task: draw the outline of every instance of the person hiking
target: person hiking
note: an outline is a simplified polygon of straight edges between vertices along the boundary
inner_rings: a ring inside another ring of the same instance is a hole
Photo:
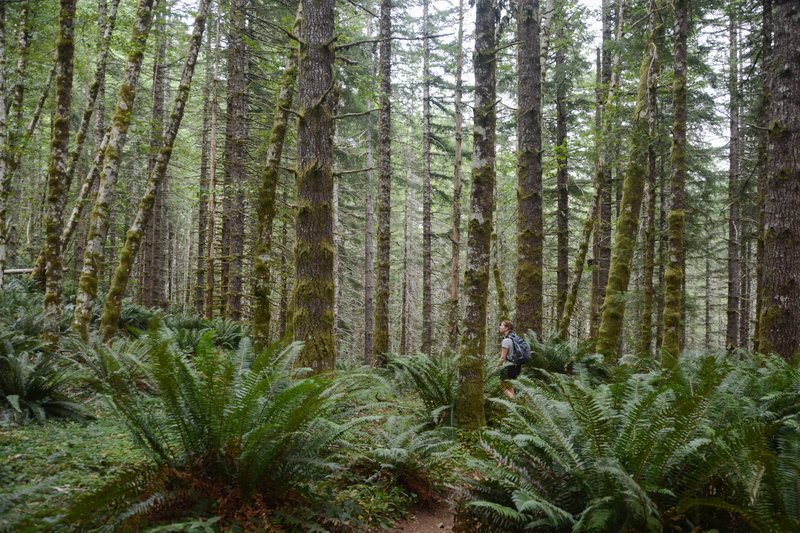
[[[501,347],[501,355],[497,367],[500,373],[500,387],[504,394],[511,400],[515,400],[515,393],[513,385],[506,380],[515,379],[520,375],[522,365],[511,362],[514,355],[514,343],[509,336],[513,331],[513,323],[509,320],[502,320],[499,331],[503,336]]]

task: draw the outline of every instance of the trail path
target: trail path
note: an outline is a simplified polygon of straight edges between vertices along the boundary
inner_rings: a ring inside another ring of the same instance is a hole
[[[442,503],[430,509],[414,509],[407,518],[399,522],[395,528],[386,531],[383,533],[418,533],[449,532],[453,531],[454,516],[451,511],[447,502]]]

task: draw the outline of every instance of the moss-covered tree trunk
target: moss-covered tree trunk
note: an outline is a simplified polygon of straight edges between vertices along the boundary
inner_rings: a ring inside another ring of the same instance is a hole
[[[458,387],[455,404],[458,425],[466,429],[476,429],[485,426],[483,387],[484,375],[484,357],[486,345],[487,302],[489,278],[491,236],[493,224],[494,206],[496,123],[496,47],[495,36],[496,5],[495,0],[476,0],[476,11],[475,52],[473,60],[475,76],[475,87],[473,151],[471,181],[471,202],[468,226],[467,257],[464,278],[464,287],[466,302],[458,364]]]
[[[555,59],[556,107],[556,145],[555,149],[558,198],[557,203],[557,246],[556,291],[557,295],[555,319],[557,324],[563,315],[565,303],[567,298],[569,269],[569,187],[567,131],[568,114],[566,98],[567,84],[565,65],[566,45],[562,42],[556,52]],[[563,21],[560,21],[557,37],[559,41],[564,41]]]
[[[122,299],[125,293],[135,257],[141,243],[142,233],[147,223],[148,219],[152,218],[156,195],[163,192],[162,184],[166,175],[174,144],[185,111],[197,58],[202,42],[202,36],[205,26],[207,13],[211,0],[200,0],[182,74],[166,129],[152,169],[149,174],[145,190],[130,228],[127,232],[125,241],[121,253],[119,263],[115,269],[101,318],[100,333],[104,340],[108,340],[116,332],[121,310]]]
[[[735,13],[735,8],[732,3],[729,7],[729,35],[730,39],[729,52],[729,92],[730,96],[729,111],[730,122],[728,201],[729,208],[728,215],[728,248],[727,252],[728,276],[726,339],[726,348],[730,351],[740,346],[738,335],[739,329],[741,285],[739,247],[741,236],[739,205],[740,201],[739,168],[739,109],[738,46],[737,35],[738,29]]]
[[[0,68],[4,69],[0,77],[0,88],[3,101],[0,105],[0,290],[4,285],[4,272],[7,259],[10,238],[9,229],[8,210],[12,184],[18,169],[21,151],[20,144],[24,141],[22,118],[30,33],[29,20],[29,0],[22,0],[19,4],[19,28],[17,36],[17,66],[13,78],[14,82],[10,97],[6,97],[5,67],[6,63],[5,12],[5,1],[0,14],[0,45],[3,49],[0,56]],[[40,281],[45,279],[42,265]]]
[[[220,21],[221,17],[217,17],[215,32],[215,54],[212,85],[212,92],[209,157],[208,220],[208,242],[206,266],[205,305],[205,315],[207,319],[213,318],[214,311],[215,267],[215,246],[216,186],[217,136],[218,97],[218,89],[220,54]]]
[[[662,358],[662,366],[669,367],[675,364],[680,354],[681,304],[684,277],[683,268],[684,251],[683,246],[683,237],[685,220],[684,201],[684,192],[687,168],[686,155],[686,128],[688,99],[687,73],[688,0],[675,0],[674,5],[675,14],[673,104],[674,111],[671,152],[671,171],[670,186],[671,200],[668,218],[668,243],[667,262],[664,280],[664,292],[665,302],[663,314],[663,333],[662,350],[670,356]]]
[[[518,54],[518,66],[517,171],[518,179],[517,202],[518,211],[517,228],[516,316],[514,324],[521,333],[532,328],[537,335],[541,335],[542,323],[542,263],[543,241],[542,197],[541,124],[541,85],[539,0],[522,0],[519,5],[517,39],[520,43]]]
[[[6,92],[6,82],[5,78],[6,58],[5,1],[0,3],[0,95],[4,95],[0,100],[0,291],[5,286],[4,275],[8,251],[7,219],[8,205],[11,184],[8,172],[8,113],[5,96]]]
[[[212,62],[209,57],[212,49],[212,33],[210,26],[206,33],[205,62],[205,82],[203,86],[203,116],[201,141],[200,175],[198,185],[198,212],[197,229],[198,229],[194,295],[193,306],[195,313],[202,314],[204,310],[206,266],[206,256],[208,232],[208,185],[210,138],[210,93],[213,80],[213,69]]]
[[[642,307],[641,332],[639,351],[641,356],[650,357],[652,342],[653,292],[653,278],[655,262],[656,189],[657,167],[656,163],[657,117],[658,106],[657,95],[660,64],[660,48],[662,44],[662,24],[656,21],[657,15],[656,11],[655,0],[651,0],[650,9],[650,25],[654,28],[653,51],[653,57],[654,63],[649,76],[648,87],[648,128],[650,139],[648,147],[648,171],[646,187],[646,223],[644,231],[645,252],[642,294],[643,292]]]
[[[374,350],[376,362],[383,364],[383,354],[389,351],[389,290],[391,229],[390,225],[391,217],[391,75],[392,49],[391,0],[381,0],[380,25],[379,33],[380,45],[379,75],[380,81],[380,106],[378,132],[378,177],[377,282],[375,298]]]
[[[94,76],[86,97],[80,123],[73,142],[73,147],[70,153],[66,172],[64,178],[64,192],[69,192],[76,171],[79,163],[92,119],[98,110],[97,101],[104,89],[110,40],[116,21],[116,16],[119,0],[111,2],[110,10],[106,13],[104,28],[100,36]],[[85,205],[91,186],[99,173],[97,169],[100,152],[97,153],[95,163],[81,186],[75,206],[72,211],[67,224],[63,224],[63,212],[66,205],[67,193],[60,197],[62,217],[62,226],[59,245],[61,250],[65,250],[73,234],[82,210]],[[45,278],[45,261],[44,248],[39,253],[31,275],[31,279],[38,282],[43,282]],[[98,139],[102,147],[106,141]],[[89,182],[87,187],[83,187],[86,182]],[[105,137],[101,132],[100,138]]]
[[[270,288],[271,280],[270,257],[272,250],[272,237],[275,212],[276,196],[280,167],[290,110],[293,100],[294,88],[297,77],[297,50],[293,48],[288,52],[273,116],[273,124],[269,135],[266,163],[262,170],[256,213],[257,217],[256,236],[254,248],[253,303],[253,337],[257,346],[265,346],[269,343],[270,323]],[[297,35],[300,29],[301,10],[297,13],[293,33]]]
[[[649,142],[647,104],[648,77],[651,58],[652,33],[642,59],[635,112],[631,126],[629,159],[626,168],[619,214],[617,221],[613,252],[596,347],[598,352],[604,355],[607,361],[612,362],[616,360],[619,341],[621,337],[628,285],[630,280],[631,265],[638,229],[640,211],[647,165],[647,149]]]
[[[239,319],[241,315],[243,254],[244,248],[244,190],[246,186],[247,178],[248,102],[249,90],[247,76],[248,51],[245,36],[247,30],[246,9],[249,0],[233,0],[230,5],[230,23],[228,35],[227,90],[225,149],[223,158],[224,164],[224,185],[222,229],[221,286],[225,316],[235,320]]]
[[[293,322],[295,339],[305,343],[300,355],[300,363],[317,371],[333,370],[335,362],[333,255],[333,139],[334,127],[332,115],[337,97],[333,73],[334,65],[334,0],[303,0],[303,17],[300,50],[298,93],[297,202],[297,238],[295,246],[295,277]]]
[[[775,0],[773,9],[774,21],[774,35],[771,72],[772,80],[769,108],[769,141],[767,153],[767,185],[765,206],[763,286],[759,349],[765,353],[775,353],[788,360],[800,353],[800,215],[800,152],[800,56],[797,52],[797,37],[800,33],[800,4],[791,0]]]
[[[758,208],[758,220],[755,267],[756,277],[753,346],[755,352],[760,352],[760,317],[762,302],[763,282],[765,203],[766,189],[768,181],[767,164],[767,150],[769,139],[768,135],[769,119],[768,113],[770,98],[770,76],[772,45],[772,0],[762,0],[762,30],[761,35],[762,41],[761,60],[759,66],[762,82],[761,91],[758,138],[757,150],[758,184],[757,204]]]
[[[409,322],[408,303],[408,294],[409,290],[408,275],[408,264],[409,224],[409,185],[411,169],[413,166],[407,148],[403,151],[406,159],[407,168],[404,183],[403,224],[403,253],[401,266],[402,270],[401,293],[400,334],[400,341],[399,350],[400,354],[409,354],[409,335],[408,326]]]
[[[374,307],[375,277],[374,246],[375,229],[374,224],[374,138],[372,124],[372,112],[374,108],[372,100],[367,99],[368,122],[365,132],[365,161],[367,170],[365,188],[365,223],[364,246],[364,312],[363,316],[364,332],[364,364],[372,364],[374,359]],[[377,46],[373,45],[370,56],[372,63],[373,79],[377,74]],[[367,21],[367,33],[370,39],[372,36],[372,18]]]
[[[431,279],[431,138],[430,81],[430,41],[428,37],[431,33],[429,14],[429,0],[423,0],[423,147],[423,223],[423,234],[422,311],[422,330],[421,351],[426,354],[431,355],[432,331],[432,302]]]
[[[58,342],[60,335],[62,273],[62,251],[60,245],[60,237],[63,221],[64,197],[66,196],[72,87],[73,82],[74,32],[76,0],[61,0],[59,18],[59,34],[56,47],[57,51],[57,63],[55,113],[53,118],[51,152],[48,174],[47,200],[45,222],[46,238],[45,267],[46,289],[44,301],[45,326],[43,332],[44,341],[54,344]]]
[[[118,176],[121,160],[121,154],[124,147],[132,114],[132,108],[148,35],[152,22],[153,11],[156,0],[140,0],[138,5],[130,41],[130,49],[120,87],[109,133],[109,139],[104,152],[99,188],[89,224],[89,233],[84,254],[83,267],[79,283],[72,323],[72,331],[84,339],[88,339],[88,328],[95,305],[98,286],[98,275],[102,262],[109,222],[110,209]]]
[[[449,309],[448,346],[454,353],[458,350],[460,309],[459,298],[459,276],[461,208],[462,139],[462,110],[463,36],[463,0],[459,0],[455,96],[454,171],[453,194],[453,224],[451,250],[451,275]]]
[[[510,309],[508,305],[499,261],[498,244],[498,237],[496,231],[492,233],[492,269],[494,282],[498,300],[498,308],[500,313],[499,320],[506,320],[511,318]],[[491,334],[492,324],[488,324],[488,333]]]

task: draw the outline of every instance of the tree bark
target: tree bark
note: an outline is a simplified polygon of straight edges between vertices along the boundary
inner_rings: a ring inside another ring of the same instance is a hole
[[[316,372],[333,369],[336,357],[333,312],[334,305],[332,200],[333,188],[333,140],[334,126],[332,116],[338,96],[334,78],[334,0],[303,0],[303,16],[298,86],[297,206],[297,238],[295,246],[295,278],[293,323],[295,340],[304,342],[299,361]]]
[[[63,223],[64,198],[67,191],[67,178],[72,89],[73,81],[74,35],[74,22],[76,7],[76,0],[60,0],[59,33],[57,44],[56,105],[52,128],[53,132],[50,163],[48,173],[47,204],[45,221],[46,237],[46,264],[45,268],[46,288],[44,303],[45,324],[43,332],[43,340],[56,346],[60,336],[62,273],[62,251],[60,245],[60,234]]]
[[[516,285],[516,311],[515,324],[518,331],[523,332],[531,329],[540,337],[542,328],[542,263],[543,241],[541,136],[541,86],[539,0],[521,0],[519,8],[518,30],[517,38],[520,43],[518,54],[518,140],[517,163],[518,184],[517,199],[518,210],[517,229],[518,235]]]
[[[109,214],[121,161],[121,153],[124,147],[141,66],[147,37],[152,23],[152,17],[155,0],[140,0],[138,7],[131,37],[131,50],[127,59],[123,79],[119,90],[108,141],[104,154],[99,189],[89,224],[89,230],[72,323],[72,331],[86,340],[88,336],[88,328],[96,301],[98,282],[98,275],[103,259],[103,252],[109,225]]]
[[[663,329],[664,335],[662,343],[662,367],[670,368],[676,364],[681,350],[681,302],[684,283],[684,274],[683,265],[684,259],[683,238],[685,221],[684,200],[684,191],[687,171],[686,148],[687,96],[688,98],[687,76],[688,0],[675,0],[675,37],[673,96],[674,114],[670,157],[671,161],[671,177],[670,182],[671,202],[668,217],[668,246],[666,272],[664,278],[664,292],[665,302],[663,314]]]
[[[423,140],[423,251],[422,310],[422,333],[421,352],[430,355],[432,347],[432,304],[431,281],[431,165],[430,140],[431,136],[430,113],[430,39],[429,0],[423,0],[423,7]]]
[[[101,319],[100,332],[105,341],[109,340],[116,331],[121,310],[122,299],[126,290],[133,262],[141,242],[141,236],[148,219],[152,217],[156,196],[164,191],[161,187],[166,175],[174,144],[184,113],[190,90],[196,61],[202,42],[202,36],[205,26],[207,12],[211,0],[200,0],[184,68],[164,135],[162,145],[158,151],[153,168],[149,174],[146,188],[131,226],[127,232],[119,263],[114,272]]]
[[[248,50],[245,43],[246,23],[245,11],[247,0],[232,0],[231,5],[231,28],[229,32],[228,81],[226,140],[224,159],[224,185],[221,270],[224,294],[225,316],[237,321],[241,317],[242,272],[244,241],[244,188],[247,178],[246,159],[247,161],[248,111],[248,87],[246,71]]]
[[[217,128],[218,102],[219,59],[220,45],[220,17],[218,16],[216,21],[215,36],[215,55],[212,88],[210,139],[209,183],[208,196],[208,243],[206,267],[205,314],[207,319],[213,319],[213,312],[215,281],[215,227],[216,193]]]
[[[379,33],[380,43],[380,62],[379,66],[380,88],[380,106],[378,134],[378,214],[377,249],[377,284],[375,298],[375,321],[374,348],[376,362],[381,366],[384,361],[384,354],[389,351],[389,290],[391,231],[390,225],[391,215],[391,62],[392,47],[391,40],[392,31],[391,20],[392,0],[381,0],[380,27]]]
[[[567,297],[569,269],[569,184],[568,165],[567,124],[569,119],[566,101],[567,84],[565,66],[566,46],[563,42],[564,36],[563,22],[560,22],[557,36],[560,44],[555,56],[556,110],[556,143],[555,152],[558,196],[557,205],[557,264],[556,275],[557,279],[556,290],[557,294],[556,309],[556,324],[562,318]]]
[[[474,65],[475,79],[474,128],[471,185],[471,204],[468,227],[467,258],[464,279],[465,295],[467,299],[462,330],[461,348],[458,359],[458,386],[455,405],[458,425],[466,429],[476,429],[485,426],[483,389],[484,373],[484,357],[486,346],[486,317],[490,261],[490,249],[494,210],[496,115],[496,47],[495,36],[496,4],[494,0],[476,0],[476,20]]]
[[[769,123],[768,111],[770,103],[770,76],[772,45],[772,0],[762,0],[762,44],[760,68],[762,81],[759,119],[758,142],[757,150],[758,158],[757,164],[758,170],[758,220],[756,254],[756,278],[753,347],[754,352],[760,352],[760,318],[763,299],[762,296],[764,283],[763,274],[764,249],[765,209],[766,190],[768,181],[767,164],[768,131]]]
[[[800,75],[800,56],[797,52],[797,37],[800,33],[800,5],[791,0],[774,0],[774,40],[771,65],[772,81],[769,108],[769,141],[767,153],[767,171],[768,181],[765,205],[763,299],[760,320],[760,336],[759,349],[765,353],[776,353],[788,361],[800,352],[800,236],[800,217],[796,216],[800,209]]]
[[[7,258],[8,248],[7,220],[8,204],[11,186],[8,165],[9,154],[8,149],[8,112],[6,104],[6,82],[5,78],[6,56],[5,1],[0,3],[0,290],[4,289],[4,276]]]
[[[271,280],[270,257],[272,250],[272,237],[275,212],[275,198],[279,177],[280,165],[297,75],[297,48],[293,47],[287,54],[279,92],[275,106],[272,128],[269,135],[266,164],[262,170],[261,183],[258,195],[256,236],[254,254],[254,280],[253,287],[254,311],[252,324],[254,341],[257,346],[265,346],[269,343],[270,323],[270,286]],[[293,29],[295,35],[299,34],[302,11],[298,10]]]
[[[401,297],[400,332],[400,343],[399,352],[403,355],[408,354],[408,324],[409,320],[408,313],[408,257],[409,227],[409,204],[408,200],[409,178],[412,165],[407,148],[405,154],[408,167],[405,178],[404,187],[403,222],[403,245],[402,268]]]
[[[201,149],[200,172],[198,199],[198,220],[197,259],[195,277],[195,289],[193,306],[196,314],[202,314],[204,310],[206,267],[206,256],[208,233],[208,200],[209,168],[210,92],[213,81],[213,68],[211,59],[206,56],[205,82],[203,86],[203,120],[201,138]],[[206,33],[206,54],[211,54],[212,32],[210,28]]]
[[[635,113],[631,127],[630,153],[626,171],[615,236],[613,254],[609,271],[609,277],[597,340],[597,351],[605,356],[606,361],[611,362],[616,360],[619,341],[621,337],[626,295],[630,278],[631,265],[637,234],[646,167],[646,154],[649,141],[647,113],[647,91],[651,57],[652,34],[642,59]]]
[[[462,94],[463,46],[463,0],[459,0],[456,70],[455,105],[454,181],[453,190],[453,224],[451,258],[451,280],[449,308],[449,327],[448,346],[454,352],[458,351],[460,310],[459,297],[459,277],[461,205],[462,135]]]
[[[738,333],[739,329],[740,294],[740,276],[739,243],[740,239],[739,190],[739,117],[738,76],[738,49],[736,19],[731,5],[729,32],[730,30],[729,65],[730,72],[729,83],[730,103],[729,107],[730,119],[729,172],[728,195],[729,210],[728,227],[728,283],[727,306],[726,347],[729,352],[739,347]]]

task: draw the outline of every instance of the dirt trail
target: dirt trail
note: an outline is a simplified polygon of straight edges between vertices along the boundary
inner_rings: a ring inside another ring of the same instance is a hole
[[[437,506],[429,509],[416,509],[411,512],[408,517],[399,522],[395,528],[389,530],[385,530],[385,533],[414,533],[453,532],[454,517],[446,501]]]

